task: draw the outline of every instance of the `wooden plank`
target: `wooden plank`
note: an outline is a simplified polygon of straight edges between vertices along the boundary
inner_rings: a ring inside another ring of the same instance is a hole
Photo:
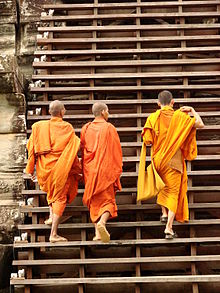
[[[158,221],[142,221],[140,222],[112,222],[107,223],[107,226],[111,228],[134,227],[158,227],[165,225]],[[191,220],[190,222],[186,223],[181,223],[174,221],[174,226],[197,226],[216,225],[220,225],[220,219],[207,219],[205,220]],[[91,223],[70,223],[66,224],[60,224],[59,227],[61,229],[89,229],[94,228],[93,224]],[[50,230],[50,227],[46,225],[42,224],[25,224],[21,225],[18,225],[18,229],[23,230]]]
[[[195,187],[190,187],[188,188],[188,192],[192,192],[197,191],[201,192],[214,191],[220,191],[220,186],[193,186]],[[44,191],[40,190],[22,190],[22,195],[27,196],[43,195],[47,195],[46,194]],[[137,192],[137,188],[123,188],[122,190],[117,192],[117,194],[130,192],[133,193],[133,192],[135,193]],[[26,174],[24,174],[23,177],[24,180],[30,180],[30,177]],[[83,193],[84,191],[84,189],[80,189],[79,188],[78,193]]]
[[[116,100],[99,100],[99,101],[107,104],[108,105],[130,105],[151,104],[155,104],[157,103],[157,99],[144,99],[140,100],[132,99],[123,99],[120,99]],[[204,98],[185,98],[180,99],[180,98],[175,99],[175,104],[181,103],[182,104],[197,104],[210,103],[208,104],[215,103],[220,103],[220,97],[214,97],[216,98],[210,97],[206,97]],[[65,106],[69,106],[73,105],[75,106],[92,105],[97,101],[89,100],[80,100],[80,104],[78,100],[63,100],[62,102]],[[48,106],[52,102],[50,101],[28,101],[28,106],[37,106],[35,107],[42,106]]]
[[[157,7],[168,7],[189,6],[203,6],[218,5],[220,1],[216,0],[210,0],[208,1],[181,1],[181,3],[177,1],[164,1],[154,2],[154,1],[138,3],[137,2],[111,3],[105,3],[83,4],[49,4],[43,5],[44,10],[45,9],[64,10],[73,10],[89,8],[103,8],[107,9],[107,8],[111,9],[118,8],[126,8],[147,7],[152,7],[150,8]]]
[[[117,13],[113,14],[109,14],[87,15],[83,15],[85,14],[79,15],[80,14],[74,15],[68,15],[56,16],[58,15],[50,16],[42,16],[41,19],[42,22],[55,21],[65,21],[86,20],[91,20],[98,19],[96,20],[109,19],[131,19],[142,18],[146,19],[148,18],[152,19],[157,18],[177,18],[181,17],[194,18],[215,17],[219,17],[219,12],[215,11],[207,12],[202,11],[200,12],[189,12],[177,13],[173,12],[169,13],[139,13],[141,14],[135,13],[130,13],[132,14],[127,13],[121,14]]]
[[[141,132],[143,128],[141,127],[116,127],[116,129],[119,133],[123,133],[130,132],[128,133],[137,132]],[[205,127],[201,129],[198,129],[199,133],[201,130],[202,132],[207,131],[213,131],[220,130],[220,125],[205,125]],[[80,133],[81,129],[80,128],[76,128],[74,129],[76,133]],[[31,129],[27,129],[27,133],[29,134],[31,133]]]
[[[59,278],[43,279],[23,279],[25,280],[13,279],[10,281],[11,285],[34,285],[38,286],[43,285],[57,285],[57,286],[61,285],[82,284],[117,284],[140,283],[187,283],[198,282],[202,283],[206,282],[210,283],[211,282],[220,282],[220,278],[219,275],[198,275],[190,276],[177,275],[173,276],[166,276],[144,277],[117,277],[113,278],[109,277],[93,278],[63,278],[57,279]]]
[[[92,92],[96,91],[97,92],[120,92],[145,91],[172,90],[201,90],[215,91],[220,89],[220,84],[197,84],[195,85],[163,85],[141,86],[98,86],[90,87],[92,86],[82,87],[71,87],[73,86],[67,87],[32,87],[31,90],[32,93],[40,93],[44,92],[49,93],[71,93]]]
[[[135,204],[127,205],[123,204],[125,205],[117,205],[119,212],[122,211],[132,211],[151,210],[158,210],[161,208],[156,204],[145,204],[139,205]],[[219,209],[220,207],[220,203],[216,202],[212,202],[214,203],[195,203],[189,204],[189,208],[192,209]],[[26,207],[26,206],[20,208],[21,212],[28,213],[48,213],[50,208],[46,207]],[[86,212],[88,211],[87,207],[78,205],[76,206],[67,206],[65,210],[67,212]]]
[[[220,255],[207,255],[203,256],[176,256],[144,257],[118,258],[114,258],[80,259],[56,259],[30,260],[14,260],[12,265],[23,266],[27,266],[56,265],[60,265],[89,264],[119,264],[154,263],[166,263],[175,262],[173,263],[180,262],[205,262],[220,261]]]
[[[105,25],[97,26],[69,26],[55,27],[57,26],[49,27],[38,27],[38,32],[60,32],[58,33],[67,32],[78,32],[99,31],[131,31],[142,30],[140,31],[146,30],[155,31],[160,30],[158,31],[165,30],[178,30],[182,29],[186,30],[203,29],[203,30],[218,29],[220,28],[220,24],[219,23],[209,24],[205,24],[198,23],[194,24],[171,24],[139,25],[120,25],[115,26],[113,25],[109,25],[103,26]]]
[[[109,115],[109,119],[118,119],[141,118],[145,118],[149,117],[151,113],[128,113],[126,114],[111,114]],[[64,115],[64,120],[79,120],[94,119],[94,115],[90,114],[82,114],[80,115],[74,114],[72,115]],[[49,115],[28,115],[27,118],[28,121],[33,121],[48,120],[52,117]],[[220,115],[220,111],[216,111],[198,112],[200,111],[196,112],[202,117],[219,117]]]
[[[62,44],[60,45],[69,44],[73,44],[78,43],[76,44],[89,43],[121,43],[128,42],[126,43],[133,42],[151,42],[149,43],[156,42],[172,42],[177,41],[175,42],[186,41],[218,41],[220,40],[220,36],[218,35],[211,35],[207,34],[207,35],[185,36],[170,36],[160,37],[162,36],[156,37],[119,37],[115,38],[111,37],[107,38],[91,38],[49,38],[46,39],[42,38],[38,38],[37,40],[37,44],[39,45],[52,44],[57,45]]]
[[[82,74],[60,74],[44,75],[40,74],[36,75],[32,75],[32,80],[54,80],[58,81],[63,80],[71,80],[92,79],[118,79],[125,78],[123,79],[129,78],[127,79],[142,78],[154,78],[183,77],[206,77],[208,78],[214,76],[212,77],[220,76],[220,71],[201,71],[189,72],[185,71],[185,72],[155,72],[127,73],[110,73]]]
[[[189,47],[183,48],[179,47],[171,48],[156,48],[134,49],[108,49],[86,50],[48,50],[36,51],[35,50],[34,55],[38,56],[43,55],[50,55],[54,56],[65,55],[63,56],[72,55],[102,55],[123,54],[139,54],[144,53],[142,54],[151,53],[191,53],[195,52],[196,53],[201,52],[199,53],[208,52],[219,52],[220,50],[220,46],[211,46],[207,47],[207,46],[203,47],[197,46],[199,47]]]
[[[192,58],[190,59],[174,59],[152,60],[154,59],[146,60],[140,60],[112,61],[84,61],[78,62],[68,61],[64,62],[60,61],[54,62],[33,62],[33,67],[41,69],[42,68],[61,68],[84,67],[113,67],[146,66],[154,66],[177,65],[187,65],[187,64],[191,65],[212,64],[219,64],[220,62],[219,58],[200,58],[202,59],[196,58]]]
[[[150,239],[128,240],[112,240],[108,243],[99,242],[91,241],[72,241],[56,243],[44,242],[26,243],[16,243],[14,244],[14,248],[39,248],[43,247],[47,248],[52,247],[68,247],[89,246],[87,247],[94,246],[117,246],[133,246],[140,245],[145,246],[150,245],[175,245],[179,244],[181,245],[194,243],[203,244],[219,245],[220,241],[220,237],[197,237],[193,238],[178,238],[174,239],[171,241],[163,238],[161,239]]]

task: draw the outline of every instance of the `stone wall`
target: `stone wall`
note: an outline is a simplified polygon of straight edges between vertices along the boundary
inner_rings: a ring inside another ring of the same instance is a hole
[[[42,5],[54,1],[40,0],[0,0],[0,293],[9,292],[9,277],[12,269],[11,264],[13,256],[12,244],[14,235],[17,233],[16,227],[17,223],[21,222],[24,216],[19,213],[19,201],[22,200],[21,195],[23,187],[23,182],[22,175],[25,164],[26,127],[25,120],[26,100],[30,98],[28,90],[28,86],[31,79],[33,55],[35,48],[35,42],[40,16],[42,9]]]

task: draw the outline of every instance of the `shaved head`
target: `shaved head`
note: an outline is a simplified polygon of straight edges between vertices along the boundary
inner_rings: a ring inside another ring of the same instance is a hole
[[[106,104],[101,102],[95,102],[97,103],[93,104],[92,108],[92,112],[95,117],[102,116],[102,111],[104,111],[108,110],[108,108]]]
[[[49,112],[52,116],[56,117],[57,116],[62,116],[61,113],[62,110],[65,110],[65,108],[62,102],[58,100],[55,100],[51,102],[49,106]]]
[[[160,92],[158,96],[158,101],[159,101],[161,105],[166,106],[166,105],[170,105],[171,102],[173,98],[172,93],[166,90],[165,90],[161,92]]]

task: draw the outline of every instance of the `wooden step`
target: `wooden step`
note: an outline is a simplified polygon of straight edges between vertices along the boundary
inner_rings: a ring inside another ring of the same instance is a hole
[[[188,192],[197,192],[195,191],[201,192],[205,192],[220,191],[220,186],[196,186],[190,187],[189,185],[188,190]],[[33,196],[46,195],[46,193],[44,191],[40,190],[22,190],[22,195],[25,196]],[[137,192],[137,188],[124,188],[119,192],[118,190],[117,194],[126,193],[135,193]],[[24,174],[23,177],[24,180],[30,180],[30,176],[26,174]],[[84,191],[84,189],[79,189],[78,192],[78,194],[82,194]]]
[[[107,223],[107,227],[112,228],[125,228],[148,227],[162,227],[165,225],[158,221],[139,221],[135,222],[112,222]],[[174,226],[199,226],[220,225],[220,219],[207,219],[205,220],[191,220],[187,223],[181,223],[174,221]],[[59,229],[93,229],[94,225],[91,223],[69,223],[67,224],[61,224],[59,225]],[[18,229],[23,231],[40,230],[50,230],[51,227],[44,224],[25,224],[21,225],[18,225]]]
[[[58,286],[62,285],[85,284],[126,284],[131,283],[135,284],[140,283],[196,283],[194,282],[201,283],[220,283],[220,275],[204,275],[182,276],[175,275],[177,276],[166,276],[144,277],[115,277],[87,278],[63,278],[57,279],[59,278],[43,279],[26,279],[22,280],[16,279],[11,279],[10,284],[13,285],[33,285],[38,286],[47,285],[45,286],[53,285]]]
[[[204,31],[209,30],[218,29],[220,28],[220,24],[219,23],[209,24],[205,24],[198,23],[194,24],[165,24],[143,25],[109,25],[103,26],[105,25],[95,26],[64,26],[58,27],[54,26],[48,27],[38,27],[38,32],[60,32],[58,33],[67,32],[78,32],[105,31],[134,31],[139,30],[143,31],[147,30],[151,31],[172,30],[196,30],[203,29]]]
[[[105,243],[97,241],[71,241],[56,243],[44,242],[22,243],[15,243],[14,246],[15,249],[26,248],[30,249],[43,247],[48,248],[52,247],[56,248],[61,247],[85,247],[96,246],[100,247],[105,246],[134,246],[138,245],[143,246],[160,245],[162,246],[182,244],[218,244],[220,241],[220,237],[195,237],[193,238],[178,238],[172,240],[172,241],[162,238],[164,239],[150,239],[128,240],[111,240],[109,243]]]
[[[141,132],[143,128],[144,127],[118,127],[116,128],[117,132],[122,133],[128,133]],[[220,130],[220,125],[205,125],[205,127],[201,129],[198,129],[198,131],[203,131],[201,132],[208,131],[215,131]],[[81,129],[79,128],[75,128],[75,132],[78,134],[80,133]],[[31,133],[31,129],[27,129],[27,133],[29,134]]]
[[[58,15],[50,16],[42,16],[41,19],[42,22],[57,21],[68,21],[87,20],[85,21],[92,20],[101,20],[118,19],[116,20],[123,19],[134,19],[138,18],[142,19],[142,18],[146,19],[165,18],[194,18],[215,17],[219,17],[219,13],[218,11],[214,11],[208,12],[201,11],[199,12],[186,12],[178,13],[180,12],[160,13],[150,13],[152,12],[146,13],[129,13],[101,14],[93,15],[89,14],[75,15],[66,15],[56,16]]]
[[[134,105],[155,104],[157,103],[157,99],[143,99],[139,100],[135,99],[119,99],[115,100],[99,100],[99,101],[107,104],[108,105]],[[175,99],[175,104],[181,103],[182,104],[197,104],[201,105],[204,103],[212,104],[213,103],[220,103],[220,97],[214,97],[216,98],[210,97],[207,97],[203,98],[179,98]],[[63,100],[62,102],[65,106],[69,106],[73,105],[73,107],[86,105],[91,106],[97,101],[95,100]],[[28,106],[37,106],[35,107],[44,106],[48,106],[52,102],[50,101],[28,101]]]
[[[156,204],[151,204],[147,203],[149,204],[140,204],[142,205],[136,204],[128,204],[130,205],[125,204],[117,205],[120,214],[120,211],[131,211],[135,212],[135,211],[156,210],[160,210],[160,207]],[[205,209],[203,210],[214,209],[219,209],[220,207],[220,203],[218,202],[214,202],[212,203],[192,203],[194,204],[189,203],[189,209],[194,210]],[[24,207],[20,207],[20,211],[24,213],[37,213],[35,214],[44,213],[48,213],[49,211],[49,207],[30,207],[26,206]],[[67,206],[65,210],[65,212],[88,212],[88,208],[84,206],[81,206],[78,205],[74,206]]]
[[[109,115],[109,119],[125,119],[134,118],[138,119],[139,118],[143,118],[147,119],[147,117],[149,117],[151,113],[128,113],[126,114],[111,114]],[[93,120],[94,119],[94,115],[90,114],[84,114],[76,115],[78,114],[68,115],[68,114],[64,116],[64,120],[85,120],[89,119]],[[27,118],[27,120],[32,121],[48,120],[52,117],[49,115],[28,115]],[[209,111],[207,112],[197,112],[202,118],[205,117],[219,117],[220,115],[220,111]]]
[[[198,46],[199,47],[189,47],[181,48],[183,47],[169,48],[156,48],[134,49],[109,49],[85,50],[49,50],[35,51],[33,55],[40,56],[42,55],[57,56],[88,55],[95,55],[100,56],[98,55],[127,54],[137,54],[158,53],[162,53],[160,54],[167,53],[204,53],[208,52],[212,53],[220,51],[220,46],[206,46],[202,47]]]
[[[101,79],[122,79],[149,78],[166,78],[164,79],[173,78],[195,77],[207,77],[205,78],[214,77],[219,77],[220,75],[220,71],[196,71],[194,72],[155,72],[157,73],[152,72],[132,73],[107,73],[85,74],[50,74],[44,75],[40,74],[36,75],[32,75],[32,79],[35,80],[51,80],[56,81],[71,80],[80,80]]]
[[[81,62],[75,61],[77,62],[70,61],[42,62],[33,62],[33,67],[37,69],[56,68],[63,68],[84,67],[120,67],[147,66],[161,66],[170,65],[168,66],[175,65],[194,65],[209,64],[207,65],[214,64],[218,64],[220,63],[220,59],[218,58],[202,58],[200,59],[192,58],[190,59],[167,59],[155,60],[151,59],[147,60],[143,60],[109,61],[79,61]]]
[[[220,261],[220,255],[200,255],[198,256],[176,256],[144,257],[139,257],[123,258],[125,257],[119,258],[111,258],[89,259],[52,259],[30,260],[14,260],[13,263],[14,266],[39,266],[44,265],[42,266],[49,265],[79,265],[108,264],[130,264],[153,263],[163,263],[192,262],[207,262]]]
[[[155,8],[162,7],[177,7],[181,6],[185,7],[190,6],[202,6],[219,5],[219,1],[215,0],[210,0],[208,1],[181,1],[181,3],[178,1],[160,1],[156,2],[152,1],[139,3],[135,2],[113,3],[107,3],[81,4],[75,3],[77,4],[49,4],[43,5],[43,8],[47,10],[50,9],[59,10],[63,11],[64,10],[72,11],[70,10],[77,10],[89,8],[103,8],[107,9],[122,8],[128,8],[143,7],[152,8],[157,7]]]
[[[102,86],[72,87],[32,87],[31,90],[32,93],[70,93],[94,92],[119,92],[146,91],[171,90],[187,90],[189,91],[194,90],[198,90],[205,91],[203,90],[213,91],[220,90],[220,84],[218,83],[219,84],[215,84],[183,85],[167,85],[137,86]]]
[[[220,36],[218,35],[210,35],[206,34],[208,35],[182,36],[170,36],[160,37],[162,36],[156,37],[120,37],[112,38],[114,37],[105,38],[107,37],[93,38],[42,38],[38,38],[37,40],[37,44],[39,45],[52,44],[57,45],[62,44],[69,44],[96,43],[121,43],[142,42],[150,42],[148,43],[157,42],[172,42],[191,41],[189,42],[196,41],[218,41],[220,40]]]

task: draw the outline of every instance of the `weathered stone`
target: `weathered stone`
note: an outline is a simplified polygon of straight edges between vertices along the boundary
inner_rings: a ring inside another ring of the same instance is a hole
[[[9,245],[8,246],[4,245],[0,245],[0,292],[9,292],[5,290],[7,289],[5,288],[9,287],[10,281],[10,274],[12,270],[13,251],[13,247]]]
[[[20,27],[21,31],[21,36],[20,53],[21,55],[26,54],[33,54],[36,47],[36,42],[37,28],[39,25],[40,24],[38,20],[37,22],[32,22],[23,24],[22,23]],[[30,63],[29,66],[30,68]]]
[[[17,21],[16,1],[17,0],[0,0],[0,16],[1,14],[0,20],[0,24],[8,23],[16,23]]]
[[[44,4],[54,3],[54,1],[52,0],[40,0],[36,1],[30,0],[20,0],[20,20],[22,23],[31,22],[38,22],[39,20],[40,15],[43,9],[44,8],[42,8]]]
[[[1,25],[0,26],[0,50],[1,54],[11,54],[11,55],[15,54],[16,45],[15,34],[15,25],[13,24],[3,24]]]
[[[1,89],[0,93],[11,93],[15,92],[20,93],[23,85],[23,76],[22,76],[17,64],[17,60],[15,56],[11,55],[2,54],[1,56],[0,54],[0,89]]]
[[[26,129],[25,116],[25,103],[24,96],[21,94],[0,94],[0,133],[4,134],[9,133],[15,133],[24,132]]]

